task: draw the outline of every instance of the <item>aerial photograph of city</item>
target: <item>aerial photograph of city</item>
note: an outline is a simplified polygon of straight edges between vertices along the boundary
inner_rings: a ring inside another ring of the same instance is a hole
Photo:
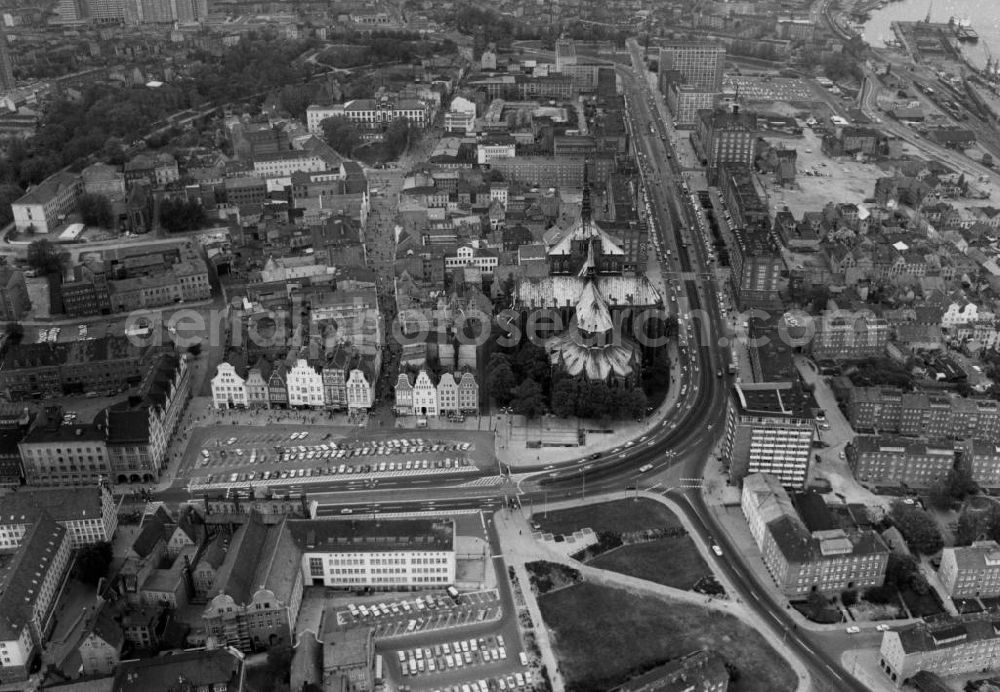
[[[1000,206],[1000,0],[0,0],[0,692],[1000,692]]]

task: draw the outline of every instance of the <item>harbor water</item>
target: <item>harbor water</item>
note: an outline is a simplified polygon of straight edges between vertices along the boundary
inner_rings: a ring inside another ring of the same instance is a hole
[[[960,49],[970,63],[979,68],[985,67],[988,56],[992,55],[994,61],[1000,58],[1000,2],[993,0],[906,0],[891,2],[880,9],[873,10],[870,14],[870,20],[863,25],[863,38],[871,46],[879,48],[895,38],[891,26],[892,22],[899,21],[911,22],[925,20],[929,10],[931,22],[947,23],[952,16],[958,21],[965,22],[979,35],[979,42],[960,42]]]

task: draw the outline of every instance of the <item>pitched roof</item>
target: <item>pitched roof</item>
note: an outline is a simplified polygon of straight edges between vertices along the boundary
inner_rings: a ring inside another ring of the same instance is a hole
[[[3,497],[3,501],[0,505],[0,524],[25,519],[31,522],[44,511],[57,521],[69,521],[102,516],[102,490],[98,488],[22,488]]]
[[[216,685],[224,684],[226,689],[239,692],[242,688],[243,655],[231,649],[185,651],[155,658],[121,662],[116,671],[112,688],[113,692],[148,692],[178,689],[211,689]]]
[[[217,578],[211,596],[223,593],[231,597],[235,603],[242,604],[248,603],[256,592],[264,589],[272,591],[281,602],[288,604],[296,573],[300,569],[297,546],[289,537],[287,519],[283,518],[278,525],[265,525],[257,513],[253,513],[248,521],[236,531]]]
[[[131,550],[144,559],[150,554],[158,542],[164,540],[164,527],[174,522],[164,508],[160,505],[154,514],[143,516],[141,531],[133,542]]]
[[[39,593],[40,583],[47,571],[51,568],[56,555],[65,537],[66,529],[55,521],[48,513],[43,513],[29,526],[19,548],[12,553],[0,554],[0,641],[8,641],[20,638],[22,631],[32,618],[32,612]]]

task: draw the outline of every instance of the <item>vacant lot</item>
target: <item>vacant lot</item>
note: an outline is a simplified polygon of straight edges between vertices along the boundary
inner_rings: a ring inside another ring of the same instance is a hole
[[[668,528],[682,526],[679,521],[670,509],[656,502],[644,499],[639,501],[623,500],[589,505],[568,509],[548,512],[547,518],[540,512],[533,515],[533,520],[539,524],[544,532],[567,535],[584,528],[590,528],[596,532],[610,531],[616,533],[625,533],[647,529]]]
[[[702,558],[689,536],[664,537],[650,542],[619,547],[588,562],[590,566],[616,572],[681,589],[690,589],[702,578],[713,573]]]
[[[557,655],[571,692],[603,692],[656,665],[700,649],[716,650],[739,671],[738,680],[728,688],[734,692],[787,692],[796,688],[797,680],[793,670],[756,632],[732,616],[680,602],[637,595],[633,592],[583,583],[540,597],[539,602],[543,617],[552,632]]]

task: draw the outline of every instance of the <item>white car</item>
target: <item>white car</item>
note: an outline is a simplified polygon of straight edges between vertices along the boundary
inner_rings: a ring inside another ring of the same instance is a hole
[[[890,627],[888,624],[879,624],[875,627],[877,631],[884,632],[889,631]]]
[[[718,556],[722,556],[723,552],[719,545],[713,544],[712,547],[713,552]]]
[[[861,632],[860,627],[856,626],[850,626],[846,628],[846,632],[849,634],[857,634]]]

